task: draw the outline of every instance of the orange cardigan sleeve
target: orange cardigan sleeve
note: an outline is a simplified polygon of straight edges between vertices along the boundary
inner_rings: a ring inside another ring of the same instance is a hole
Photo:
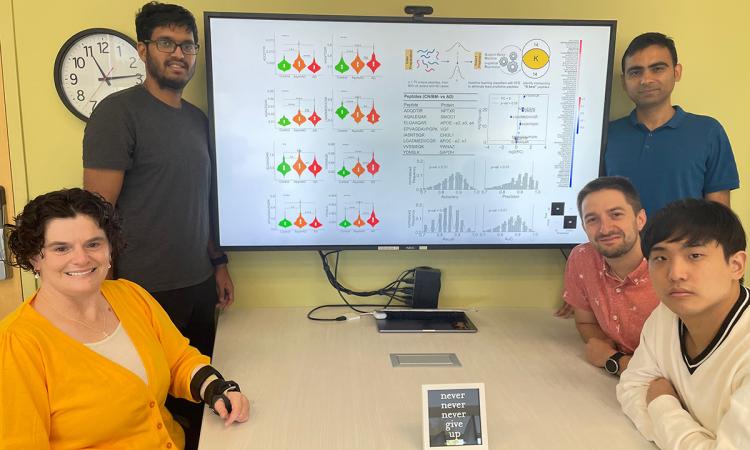
[[[13,327],[14,319],[21,311],[17,310],[0,324],[0,448],[9,450],[16,449],[49,449],[50,412],[47,395],[45,370],[42,355],[32,339],[27,339],[23,332]]]

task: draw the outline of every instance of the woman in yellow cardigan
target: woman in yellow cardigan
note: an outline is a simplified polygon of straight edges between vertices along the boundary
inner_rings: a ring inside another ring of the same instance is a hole
[[[79,449],[88,448],[125,449],[182,449],[185,445],[183,432],[163,404],[168,392],[174,396],[207,403],[228,424],[247,421],[250,404],[234,381],[226,381],[209,364],[209,358],[199,353],[178,331],[158,303],[140,286],[125,280],[105,280],[113,257],[122,247],[119,224],[113,207],[97,195],[80,189],[68,189],[41,195],[29,203],[10,228],[8,240],[14,264],[31,271],[40,279],[40,289],[0,323],[0,449]]]

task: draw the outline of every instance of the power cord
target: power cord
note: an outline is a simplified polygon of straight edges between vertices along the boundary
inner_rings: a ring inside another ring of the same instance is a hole
[[[381,304],[353,304],[355,305],[347,304],[327,304],[318,306],[310,310],[307,314],[307,318],[314,321],[343,321],[350,320],[354,318],[359,318],[359,316],[351,317],[344,315],[340,315],[336,317],[332,318],[325,318],[313,317],[313,314],[317,311],[321,309],[328,308],[337,308],[341,307],[350,308],[353,306],[358,307],[371,307],[382,308],[385,306]],[[360,313],[366,315],[373,314],[369,311]]]
[[[316,307],[309,311],[307,315],[308,319],[318,321],[344,321],[349,318],[343,315],[332,318],[325,318],[313,317],[313,313],[320,309],[330,307],[347,307],[356,312],[362,314],[369,314],[369,311],[364,311],[357,308],[366,307],[376,307],[387,308],[395,301],[408,305],[412,299],[415,268],[405,270],[393,281],[380,289],[368,291],[355,291],[344,286],[337,280],[340,250],[326,252],[318,251],[324,271],[329,282],[336,290],[338,294],[343,301],[344,305],[337,304],[331,305],[323,305]],[[343,294],[361,297],[383,296],[388,297],[388,301],[384,304],[352,304]],[[333,271],[331,269],[328,256],[336,254]],[[402,284],[413,285],[403,287]]]

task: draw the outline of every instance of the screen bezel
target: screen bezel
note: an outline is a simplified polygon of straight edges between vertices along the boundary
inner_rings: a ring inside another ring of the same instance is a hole
[[[606,27],[610,29],[609,53],[607,66],[602,123],[602,135],[599,158],[599,175],[604,175],[604,152],[606,147],[613,74],[614,55],[617,20],[522,19],[427,17],[357,16],[332,15],[253,13],[223,12],[204,12],[204,20],[206,73],[209,126],[209,149],[212,166],[210,203],[212,232],[214,241],[224,251],[258,251],[279,250],[283,251],[338,250],[414,250],[501,249],[571,249],[577,244],[563,243],[510,244],[418,244],[344,245],[257,245],[229,246],[221,245],[220,237],[217,177],[214,112],[212,56],[211,47],[211,19],[228,19],[273,20],[354,22],[392,23],[431,24],[491,25],[583,26]]]

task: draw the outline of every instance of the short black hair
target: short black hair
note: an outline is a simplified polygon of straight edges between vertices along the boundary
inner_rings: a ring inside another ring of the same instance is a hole
[[[725,259],[729,259],[731,255],[746,249],[746,238],[744,229],[738,217],[731,209],[720,203],[701,199],[690,199],[676,200],[660,210],[652,217],[648,221],[642,233],[641,240],[642,251],[647,260],[653,246],[662,242],[676,242],[685,240],[690,245],[702,245],[715,241],[722,247]]]
[[[192,32],[195,43],[198,43],[198,33],[195,19],[191,12],[181,6],[173,4],[166,4],[153,1],[144,5],[136,15],[135,22],[137,37],[138,42],[151,39],[153,32],[155,28],[164,26],[171,27],[177,26],[186,28]]]
[[[582,217],[582,204],[585,198],[592,193],[604,190],[615,190],[621,192],[624,196],[627,202],[633,209],[636,214],[642,209],[642,207],[639,195],[632,183],[627,178],[619,176],[607,176],[594,179],[584,186],[578,194],[577,203],[578,212]]]
[[[622,72],[625,73],[625,62],[626,58],[650,46],[655,45],[667,48],[671,55],[673,66],[676,66],[678,62],[678,58],[675,44],[673,39],[661,33],[655,32],[648,32],[635,37],[624,52],[621,62]]]
[[[5,227],[8,232],[8,246],[12,257],[11,264],[25,270],[34,271],[31,259],[41,254],[44,246],[46,228],[49,221],[59,218],[73,218],[77,215],[84,215],[89,217],[105,232],[113,259],[115,259],[124,246],[120,222],[114,207],[98,194],[78,188],[70,188],[43,194],[30,201],[24,208],[22,212],[14,218],[15,225],[6,223]]]

